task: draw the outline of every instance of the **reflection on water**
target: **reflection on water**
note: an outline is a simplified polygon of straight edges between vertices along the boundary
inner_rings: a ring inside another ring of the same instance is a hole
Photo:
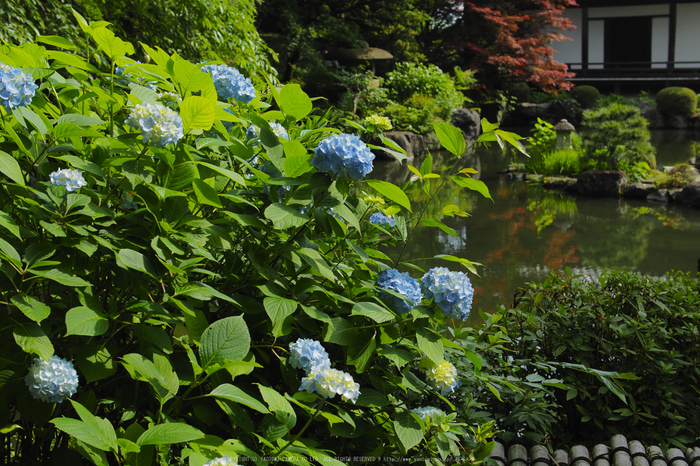
[[[578,197],[560,193],[549,192],[521,181],[513,181],[499,173],[509,162],[510,155],[501,153],[497,146],[471,153],[466,166],[482,168],[478,177],[487,184],[495,202],[448,182],[429,209],[429,214],[457,231],[458,237],[453,237],[436,228],[419,227],[402,259],[426,269],[436,266],[446,266],[456,270],[457,264],[433,259],[436,254],[450,254],[484,264],[479,269],[480,277],[471,277],[475,290],[475,307],[491,313],[499,304],[510,305],[517,289],[527,283],[545,279],[550,270],[568,267],[575,273],[595,278],[606,268],[630,270],[653,276],[662,276],[669,270],[696,271],[700,252],[700,210],[674,205],[651,204],[643,201]],[[658,157],[660,166],[688,161],[687,156],[692,154],[691,139],[678,140],[679,136],[655,133],[655,139],[662,142]],[[374,175],[401,184],[410,177],[409,170],[396,164],[379,165]],[[449,202],[472,214],[469,218],[439,216],[441,207]],[[427,197],[419,188],[406,191],[418,213]],[[436,154],[434,172],[443,174],[446,155]],[[670,150],[662,143],[668,140],[676,149]],[[470,321],[477,322],[480,317],[473,311]],[[397,248],[388,254],[394,258],[399,254]]]

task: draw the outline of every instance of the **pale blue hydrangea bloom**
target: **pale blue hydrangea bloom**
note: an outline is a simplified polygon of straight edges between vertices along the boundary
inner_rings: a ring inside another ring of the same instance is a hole
[[[19,68],[8,65],[4,63],[0,63],[0,101],[8,112],[16,108],[30,104],[38,87],[35,83],[31,75],[25,73]]]
[[[154,145],[163,147],[172,144],[176,144],[183,136],[183,123],[181,118],[178,113],[167,107],[161,104],[157,104],[144,103],[135,106],[124,123],[134,128],[141,131],[144,143],[150,143]]]
[[[411,410],[411,412],[417,415],[428,425],[433,424],[440,424],[445,421],[446,415],[443,411],[437,408],[433,407],[420,407]]]
[[[379,212],[375,212],[370,216],[369,221],[370,223],[382,226],[387,226],[396,227],[396,220],[392,217],[390,217],[384,214]]]
[[[429,270],[421,279],[421,286],[426,299],[434,299],[436,304],[446,314],[456,319],[462,320],[466,320],[470,313],[474,292],[473,288],[467,275],[462,272],[455,272],[443,267],[437,267]]]
[[[226,65],[203,65],[201,70],[210,74],[213,80],[217,94],[222,100],[226,101],[230,98],[243,103],[248,103],[255,97],[256,92],[251,81],[240,73],[237,69]]]
[[[432,381],[438,390],[439,390],[443,396],[449,392],[453,392],[461,386],[461,381],[458,377],[457,371],[453,364],[444,360],[437,365],[429,367],[426,374],[428,379]]]
[[[317,392],[325,398],[332,398],[337,394],[354,403],[356,402],[360,394],[360,385],[354,381],[351,375],[345,372],[339,370],[327,368],[312,370],[307,376],[303,378],[299,391],[306,390],[308,393]]]
[[[330,361],[329,356],[319,341],[308,339],[299,339],[294,343],[290,343],[290,354],[289,361],[292,367],[305,370],[307,374],[311,371],[330,368]]]
[[[375,157],[365,143],[357,136],[343,133],[333,135],[321,141],[315,150],[315,155],[311,163],[316,167],[319,172],[327,172],[331,171],[341,176],[347,173],[352,178],[357,179],[361,179],[372,171],[373,167],[372,163]]]
[[[395,296],[384,291],[380,291],[380,297],[386,301],[391,308],[402,314],[407,313],[414,307],[420,303],[423,296],[420,286],[417,280],[412,277],[406,272],[402,273],[395,269],[386,269],[379,273],[376,282],[376,286],[382,289],[388,289],[400,293],[408,298],[410,302],[405,301]]]
[[[72,363],[55,355],[50,357],[48,361],[37,357],[30,368],[29,372],[25,378],[25,382],[32,396],[36,399],[49,403],[59,403],[70,397],[76,393],[78,385],[78,375]]]
[[[49,176],[51,184],[55,186],[65,186],[67,191],[71,192],[77,190],[82,187],[87,185],[87,184],[81,173],[76,169],[58,169],[50,174]]]
[[[237,465],[238,463],[234,460],[230,459],[228,456],[224,456],[210,461],[204,464],[203,466],[224,466]]]
[[[258,147],[260,143],[259,139],[260,135],[260,128],[255,125],[251,125],[246,132],[246,141],[249,142],[252,147]],[[279,138],[289,140],[289,136],[287,130],[279,123],[274,121],[269,123],[272,130],[275,135]]]

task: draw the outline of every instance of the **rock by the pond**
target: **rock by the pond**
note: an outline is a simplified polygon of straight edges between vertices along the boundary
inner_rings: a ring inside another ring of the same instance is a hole
[[[546,189],[565,190],[573,190],[573,189],[577,182],[576,178],[562,177],[545,177],[543,181],[543,185]]]
[[[650,193],[646,198],[647,201],[654,202],[663,203],[667,203],[672,199],[667,189],[659,189]]]
[[[481,134],[480,114],[475,110],[463,108],[455,108],[451,115],[451,124],[460,129],[463,133],[466,139],[470,141],[475,139]]]
[[[627,174],[621,171],[611,170],[592,170],[581,173],[578,177],[575,187],[576,192],[582,195],[605,197],[619,197],[622,193],[624,188],[627,184]]]
[[[633,198],[646,199],[648,195],[649,195],[656,190],[651,183],[635,182],[627,185],[624,189],[623,196],[629,198]]]
[[[689,123],[687,118],[683,116],[679,115],[667,115],[666,120],[666,127],[676,129],[684,129],[688,128]]]
[[[652,129],[662,128],[665,124],[665,120],[663,114],[659,111],[657,107],[650,102],[645,100],[638,100],[634,105],[640,109],[642,115],[649,123],[649,127]]]
[[[677,202],[694,207],[700,208],[700,181],[696,181],[685,186],[677,196]]]
[[[406,131],[393,131],[383,133],[386,138],[390,139],[406,151],[408,162],[412,163],[413,158],[422,154],[425,150],[425,145],[423,137],[418,134]],[[384,151],[379,150],[375,150],[374,153],[379,160],[397,160],[392,155]],[[379,138],[374,138],[370,143],[377,145],[381,145]]]

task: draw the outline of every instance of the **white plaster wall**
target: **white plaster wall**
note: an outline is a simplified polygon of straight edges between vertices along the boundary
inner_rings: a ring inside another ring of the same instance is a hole
[[[589,63],[602,63],[598,65],[589,65],[589,69],[602,69],[604,60],[604,20],[589,20],[588,43],[589,51],[588,49]]]
[[[582,51],[581,47],[582,37],[582,9],[578,8],[574,8],[565,10],[562,16],[569,19],[576,28],[571,30],[563,31],[551,31],[559,33],[572,39],[572,40],[557,41],[552,44],[552,47],[559,52],[554,56],[555,60],[564,63],[582,63]],[[581,69],[581,65],[574,65],[569,69]]]
[[[589,19],[601,18],[622,17],[647,16],[660,15],[666,15],[670,14],[670,8],[669,4],[658,4],[656,5],[632,6],[606,7],[595,7],[589,8],[588,13]]]
[[[669,18],[661,18],[652,18],[652,45],[651,58],[652,62],[664,62],[668,61],[668,45],[669,23]],[[667,68],[666,63],[662,64],[652,64],[652,68]]]
[[[675,48],[675,62],[682,61],[697,62],[699,63],[677,64],[675,66],[679,68],[688,67],[698,67],[700,63],[700,3],[678,3],[677,8],[676,37]]]

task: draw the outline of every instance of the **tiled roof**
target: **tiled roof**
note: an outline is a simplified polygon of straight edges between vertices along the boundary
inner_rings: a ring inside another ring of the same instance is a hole
[[[609,445],[603,444],[595,445],[590,452],[586,446],[580,445],[573,446],[569,451],[559,449],[550,454],[546,447],[539,445],[535,445],[528,450],[525,446],[518,444],[512,444],[506,449],[502,444],[497,442],[490,456],[501,466],[672,466],[700,466],[700,447],[688,448],[684,452],[677,448],[669,448],[664,455],[660,447],[656,446],[645,447],[641,442],[635,440],[629,441],[622,435],[618,434],[612,437]]]

